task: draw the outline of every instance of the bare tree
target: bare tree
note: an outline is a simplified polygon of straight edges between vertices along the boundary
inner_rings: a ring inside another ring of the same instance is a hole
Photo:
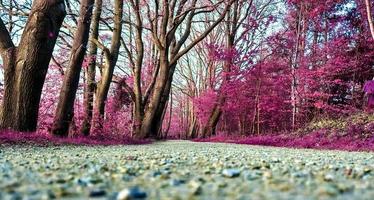
[[[105,58],[105,63],[102,67],[102,71],[101,80],[97,84],[96,94],[95,107],[98,113],[100,118],[104,118],[105,106],[105,102],[107,98],[111,82],[112,82],[114,70],[118,59],[121,42],[122,23],[123,9],[123,0],[114,0],[114,25],[113,32],[110,49],[106,47],[101,43],[93,38],[93,41],[103,50]]]
[[[224,18],[230,6],[235,1],[220,1],[217,3],[209,6],[203,5],[199,6],[198,1],[194,0],[189,1],[187,0],[178,1],[172,0],[158,0],[154,2],[155,12],[151,12],[150,5],[147,5],[147,15],[149,26],[144,25],[139,1],[129,1],[135,14],[136,44],[137,56],[132,56],[130,51],[126,51],[133,67],[134,83],[134,88],[130,88],[129,91],[134,101],[135,119],[134,136],[140,138],[151,137],[155,138],[159,137],[166,106],[168,101],[175,69],[179,59],[187,53],[207,36]],[[141,78],[141,68],[143,61],[144,54],[143,30],[145,26],[149,32],[153,43],[157,49],[157,61],[152,80],[143,95],[140,82]],[[191,30],[196,16],[203,13],[213,12],[217,11],[219,17],[210,24],[200,35],[193,39],[190,38]],[[225,5],[223,11],[219,12],[218,9],[221,5]],[[130,50],[130,47],[125,48]]]
[[[226,43],[225,48],[230,51],[234,49],[235,45],[235,40],[240,32],[239,31],[241,24],[250,14],[249,10],[253,1],[249,1],[249,5],[250,4],[247,10],[244,10],[244,14],[242,14],[243,10],[242,6],[243,2],[236,1],[228,13],[227,18],[225,22],[225,38]],[[227,85],[230,80],[230,76],[231,68],[234,63],[233,57],[229,60],[226,60],[223,67],[224,75],[218,94],[218,99],[213,108],[206,125],[204,126],[202,136],[205,137],[214,135],[216,131],[216,128],[222,114],[222,108],[226,100],[226,96],[223,88]]]
[[[86,71],[86,86],[84,94],[84,112],[85,114],[81,130],[82,134],[87,136],[90,132],[92,118],[93,112],[93,103],[95,90],[96,84],[95,86],[96,63],[97,54],[98,50],[97,45],[92,41],[98,40],[99,30],[99,23],[102,10],[102,0],[95,0],[95,9],[93,14],[93,18],[91,24],[91,32],[89,50],[88,54],[89,60],[89,64]]]

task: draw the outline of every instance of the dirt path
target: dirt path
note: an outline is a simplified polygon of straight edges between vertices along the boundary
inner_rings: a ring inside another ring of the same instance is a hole
[[[73,146],[41,147],[0,146],[0,199],[8,199],[22,197],[26,199],[48,199],[52,198],[73,199],[108,199],[144,197],[148,199],[323,199],[371,199],[374,195],[374,153],[365,153],[334,151],[304,150],[228,144],[196,143],[187,141],[167,141],[146,145],[97,147]]]

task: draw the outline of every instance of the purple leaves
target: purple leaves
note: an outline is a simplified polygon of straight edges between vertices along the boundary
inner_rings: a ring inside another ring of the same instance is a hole
[[[372,81],[367,81],[364,86],[364,89],[363,89],[366,94],[374,94],[374,80],[370,80]]]

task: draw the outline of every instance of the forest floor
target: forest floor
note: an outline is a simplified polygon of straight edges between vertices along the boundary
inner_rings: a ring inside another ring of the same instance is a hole
[[[188,141],[167,141],[141,145],[93,146],[78,146],[72,145],[58,146],[12,145],[0,144],[0,199],[86,199],[90,198],[101,199],[196,199],[370,199],[374,196],[374,154],[365,152],[355,152],[303,149],[294,149],[271,147],[215,143],[199,143]]]

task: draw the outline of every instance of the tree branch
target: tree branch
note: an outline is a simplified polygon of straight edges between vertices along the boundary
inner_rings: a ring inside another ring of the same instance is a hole
[[[213,24],[204,31],[201,35],[189,44],[186,48],[181,51],[175,56],[172,59],[170,63],[171,65],[176,63],[178,60],[180,58],[191,50],[194,46],[200,42],[205,38],[206,38],[209,33],[225,18],[226,14],[230,9],[231,5],[235,0],[231,0],[227,5],[224,11],[221,15],[219,19],[216,20],[214,24]]]

